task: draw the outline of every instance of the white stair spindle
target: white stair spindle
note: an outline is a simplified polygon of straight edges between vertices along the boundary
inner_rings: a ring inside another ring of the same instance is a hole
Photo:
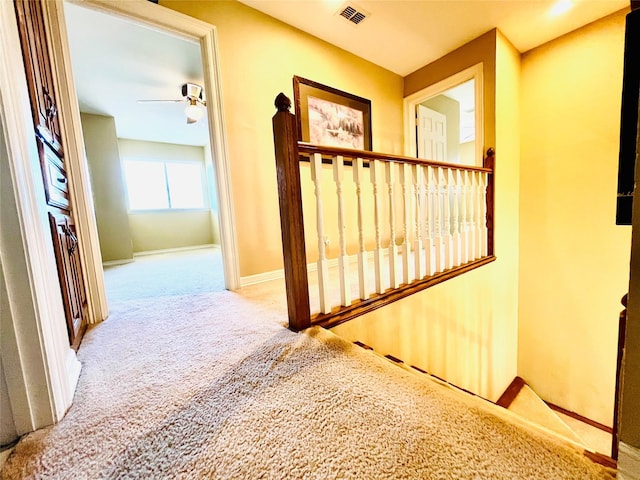
[[[415,277],[418,281],[425,276],[422,259],[423,253],[423,241],[422,237],[424,206],[424,186],[423,167],[420,165],[415,165],[413,172],[413,184],[415,199],[415,225],[414,248],[414,269]]]
[[[486,216],[486,173],[482,172],[478,172],[478,189],[477,194],[478,216],[477,224],[478,228],[477,240],[478,244],[477,249],[479,258],[487,255],[487,239]]]
[[[397,165],[393,162],[386,162],[386,180],[388,187],[389,213],[389,226],[390,236],[388,249],[389,261],[389,272],[390,288],[398,288],[400,284],[397,273],[397,251],[395,225],[395,204],[394,189],[396,178]]]
[[[364,177],[363,158],[358,158],[354,160],[353,171],[354,182],[356,187],[357,211],[358,241],[359,246],[357,255],[358,267],[359,295],[359,299],[367,299],[369,295],[368,276],[368,265],[366,253],[365,237],[363,223],[363,205],[361,185]]]
[[[326,248],[324,231],[323,212],[321,184],[322,182],[322,158],[320,154],[316,153],[311,158],[311,169],[312,181],[314,182],[316,201],[316,205],[318,248],[318,259],[317,263],[318,267],[318,282],[320,306],[320,313],[331,313],[331,306],[329,297],[328,278],[328,264],[326,256]]]
[[[441,167],[435,167],[434,172],[434,188],[435,192],[434,197],[434,215],[433,240],[435,247],[435,272],[442,272],[444,269],[443,253],[442,234],[443,227],[442,226],[443,215],[442,208],[441,181]]]
[[[373,186],[374,206],[375,243],[374,257],[375,279],[375,287],[377,293],[384,293],[384,287],[382,283],[382,260],[381,223],[381,210],[382,206],[381,195],[381,185],[383,173],[383,166],[381,161],[377,160],[371,160],[370,165],[371,182]]]
[[[476,215],[476,208],[475,204],[476,200],[475,191],[475,172],[470,171],[469,174],[470,179],[468,187],[469,188],[468,203],[468,212],[469,246],[469,260],[472,261],[477,259],[476,244],[476,221],[475,223]]]
[[[404,162],[401,166],[401,174],[400,178],[402,187],[403,201],[403,242],[401,246],[403,271],[403,283],[408,284],[413,280],[410,269],[410,244],[411,226],[410,222],[411,214],[411,205],[412,201],[411,194],[411,171],[412,165]]]
[[[343,191],[342,186],[344,175],[344,160],[342,156],[338,155],[333,159],[333,173],[338,203],[338,224],[339,246],[339,253],[338,262],[340,290],[341,306],[349,306],[351,303],[351,294],[349,272],[349,263],[346,245],[345,221]]]
[[[453,262],[453,245],[451,233],[451,217],[450,194],[450,168],[442,168],[442,184],[441,188],[442,196],[443,213],[444,217],[443,228],[444,263],[444,269],[451,269]]]
[[[461,248],[461,258],[463,264],[470,261],[469,254],[469,241],[467,217],[468,208],[467,204],[468,198],[468,171],[466,170],[461,171],[460,200],[460,226]]]
[[[426,275],[431,277],[435,272],[435,262],[433,252],[433,231],[435,227],[434,222],[434,204],[435,190],[433,182],[433,167],[426,165],[426,180],[425,227],[424,246],[425,244],[425,267]]]
[[[452,212],[452,231],[453,253],[453,266],[456,267],[461,265],[461,255],[459,215],[460,199],[460,170],[456,169],[457,170],[451,170],[451,189],[453,197],[452,202],[453,211]]]

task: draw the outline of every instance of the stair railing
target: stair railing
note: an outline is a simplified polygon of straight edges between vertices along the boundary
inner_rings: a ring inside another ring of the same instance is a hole
[[[277,114],[273,117],[274,140],[282,235],[285,277],[290,328],[297,331],[313,325],[334,326],[486,264],[494,261],[494,188],[495,152],[490,148],[481,168],[350,149],[314,145],[298,141],[296,117],[290,112],[291,102],[282,92],[276,99]],[[317,271],[317,285],[309,291],[309,276]],[[319,312],[311,315],[312,299]],[[315,237],[308,232],[315,222]]]

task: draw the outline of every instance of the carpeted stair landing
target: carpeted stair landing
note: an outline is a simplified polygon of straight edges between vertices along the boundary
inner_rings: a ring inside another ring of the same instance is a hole
[[[73,406],[59,424],[24,437],[6,462],[1,476],[6,479],[44,478],[67,479],[197,479],[202,478],[231,479],[611,479],[614,473],[586,459],[580,450],[494,414],[485,402],[418,377],[322,329],[314,328],[298,335],[284,328],[284,304],[226,291],[214,293],[120,302],[107,321],[88,331],[78,354],[84,365]]]

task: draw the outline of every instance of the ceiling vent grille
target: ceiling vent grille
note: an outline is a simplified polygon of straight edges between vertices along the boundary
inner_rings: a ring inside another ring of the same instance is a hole
[[[345,19],[354,25],[358,25],[371,15],[370,13],[352,3],[347,3],[341,7],[337,14]]]

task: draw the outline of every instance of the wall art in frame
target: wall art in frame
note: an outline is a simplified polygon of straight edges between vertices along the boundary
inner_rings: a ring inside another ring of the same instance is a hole
[[[361,97],[296,76],[293,77],[294,88],[295,111],[297,119],[299,140],[313,144],[371,151],[372,147],[371,126],[371,101]]]

